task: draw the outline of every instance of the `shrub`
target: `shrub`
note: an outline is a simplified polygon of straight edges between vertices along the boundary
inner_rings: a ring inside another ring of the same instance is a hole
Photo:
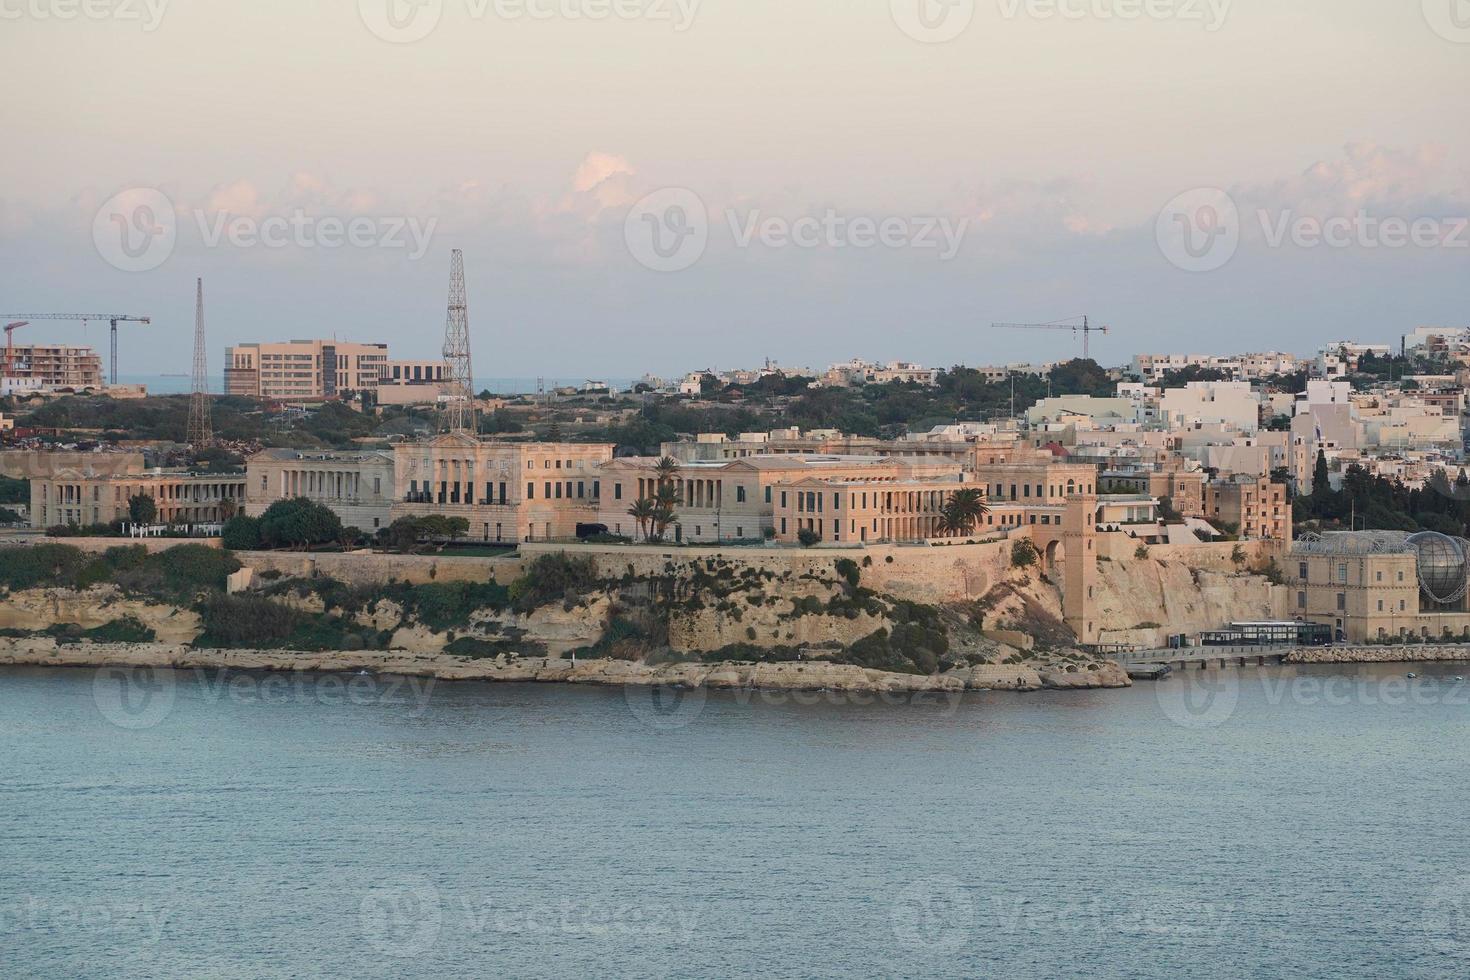
[[[509,596],[510,602],[517,612],[528,613],[540,607],[556,601],[577,601],[584,594],[597,588],[599,584],[595,563],[589,555],[573,558],[562,552],[539,555],[527,569],[525,573],[510,586]]]
[[[451,655],[475,659],[496,657],[504,653],[516,653],[517,644],[506,639],[490,640],[467,636],[457,638],[444,648],[445,652]]]
[[[436,631],[464,625],[475,610],[482,608],[505,609],[511,602],[511,591],[497,583],[475,583],[465,582],[435,583],[412,586],[405,586],[390,595],[423,624]]]
[[[80,549],[67,545],[45,543],[29,546],[0,548],[0,584],[10,590],[15,591],[42,586],[69,586],[75,584],[78,574],[88,563],[88,558]]]
[[[847,558],[841,558],[836,561],[835,566],[837,573],[845,579],[851,587],[855,588],[859,586],[861,578],[861,570],[856,562]]]
[[[811,547],[818,543],[821,539],[820,535],[815,531],[809,528],[800,528],[797,535],[798,541],[803,547]]]
[[[1231,559],[1234,564],[1243,564],[1246,560],[1246,555],[1245,551],[1241,545],[1237,544],[1232,548]]]
[[[155,641],[156,637],[155,631],[133,616],[126,616],[89,630],[85,634],[87,638],[99,643],[150,643]]]
[[[1146,560],[1150,554],[1146,544],[1140,544],[1136,549],[1134,555],[1135,559],[1140,560]]]
[[[302,614],[264,596],[249,594],[226,595],[222,594],[207,599],[199,608],[204,632],[194,641],[197,647],[227,647],[267,648],[283,646],[302,621]]]
[[[118,548],[119,553],[127,551],[127,566],[115,571],[111,579],[126,591],[174,602],[187,601],[205,591],[222,592],[226,588],[228,576],[240,567],[239,561],[228,552],[202,545],[179,545],[158,553],[145,555],[139,560],[135,552]]]
[[[1011,563],[1013,567],[1020,568],[1030,567],[1036,564],[1038,556],[1034,543],[1028,538],[1022,538],[1014,543],[1011,552]]]
[[[243,515],[236,515],[224,524],[222,530],[222,544],[228,550],[255,550],[261,546],[261,523],[259,519]]]

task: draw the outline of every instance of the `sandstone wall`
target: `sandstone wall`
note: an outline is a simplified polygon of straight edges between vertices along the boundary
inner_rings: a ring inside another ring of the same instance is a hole
[[[432,555],[394,555],[359,553],[243,552],[235,553],[242,564],[254,570],[257,581],[263,572],[272,571],[285,576],[309,578],[319,575],[356,585],[384,584],[393,581],[414,584],[462,581],[483,583],[492,581],[507,585],[521,574],[525,562],[516,557],[447,557]]]
[[[133,617],[154,630],[161,643],[190,643],[200,631],[200,618],[190,610],[124,598],[114,586],[104,585],[79,592],[67,589],[33,589],[8,594],[0,605],[0,628],[41,632],[55,625],[74,624],[85,629],[91,629],[128,616]]]
[[[691,564],[719,558],[739,572],[746,568],[779,573],[833,575],[836,561],[846,557],[861,566],[862,586],[910,601],[933,603],[977,599],[1003,578],[1009,568],[1011,540],[971,545],[875,545],[864,548],[706,547],[680,547],[523,543],[519,551],[528,560],[541,553],[560,552],[593,557],[600,574],[608,578],[661,576]]]

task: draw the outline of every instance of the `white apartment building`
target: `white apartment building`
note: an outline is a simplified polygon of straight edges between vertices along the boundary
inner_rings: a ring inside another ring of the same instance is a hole
[[[1161,380],[1166,373],[1180,371],[1190,367],[1219,371],[1236,380],[1257,380],[1279,374],[1290,374],[1301,370],[1302,365],[1295,355],[1278,352],[1261,352],[1238,355],[1187,354],[1139,354],[1134,356],[1127,373],[1142,382],[1155,382]]]
[[[1168,429],[1195,427],[1202,425],[1216,424],[1248,433],[1254,433],[1259,427],[1259,398],[1252,392],[1250,383],[1245,381],[1224,381],[1220,382],[1191,382],[1183,388],[1174,388],[1163,391],[1159,401],[1159,418]]]

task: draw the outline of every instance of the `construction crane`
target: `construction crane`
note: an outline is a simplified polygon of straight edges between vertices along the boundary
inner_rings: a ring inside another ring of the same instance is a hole
[[[13,376],[13,366],[14,362],[13,351],[13,331],[28,324],[28,320],[8,323],[4,328],[6,340],[4,366],[0,375],[7,378]]]
[[[20,314],[0,314],[0,319],[13,319],[25,322],[40,320],[64,320],[83,321],[84,325],[86,321],[106,321],[110,323],[111,333],[110,337],[111,343],[110,384],[117,385],[118,338],[117,329],[119,322],[138,322],[144,324],[151,324],[151,317],[114,314],[22,313]],[[7,350],[7,370],[9,363],[9,354]]]
[[[1091,333],[1109,333],[1110,327],[1103,325],[1092,325],[1086,315],[1082,315],[1048,323],[993,323],[991,328],[1018,329],[1066,330],[1081,334],[1083,344],[1082,353],[1083,359],[1090,359],[1089,340]],[[1081,319],[1081,323],[1069,322]]]

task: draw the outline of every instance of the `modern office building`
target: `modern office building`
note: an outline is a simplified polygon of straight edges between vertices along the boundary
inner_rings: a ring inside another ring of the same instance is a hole
[[[337,398],[346,393],[376,390],[388,361],[387,344],[364,344],[331,340],[293,340],[288,342],[240,344],[226,349],[225,368],[226,394],[280,401],[318,401]]]

